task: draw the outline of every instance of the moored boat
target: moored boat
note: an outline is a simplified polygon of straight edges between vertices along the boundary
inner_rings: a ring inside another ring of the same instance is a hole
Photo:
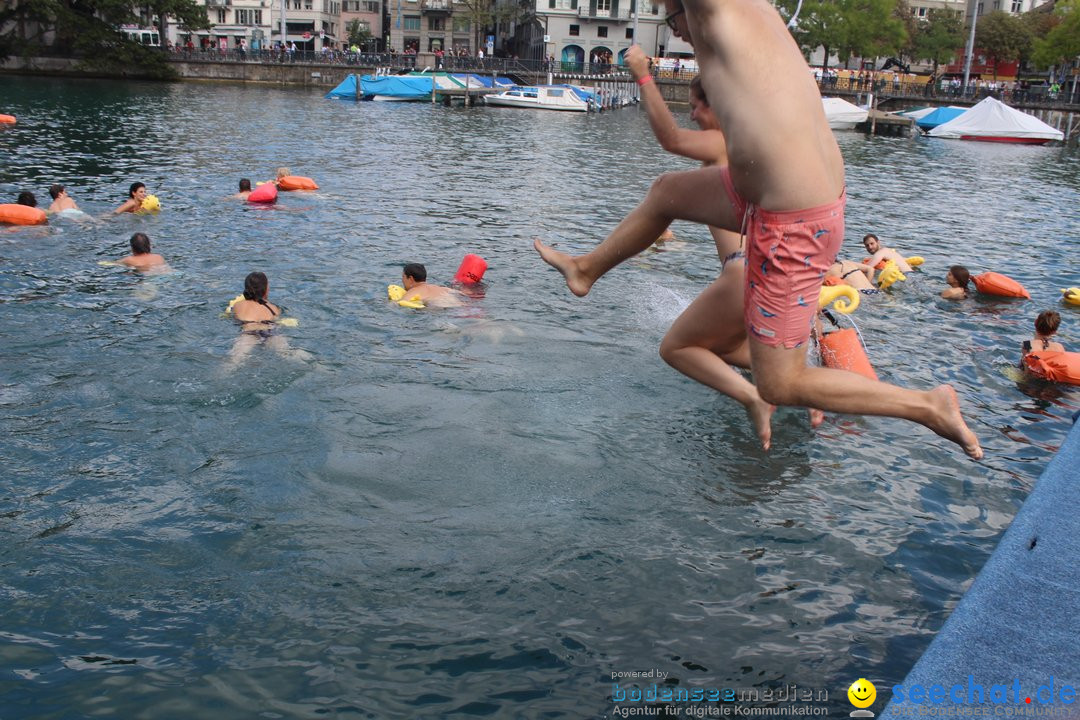
[[[568,85],[538,85],[534,86],[516,86],[498,93],[486,95],[484,99],[486,104],[496,106],[579,112],[587,112],[595,97],[591,92]]]

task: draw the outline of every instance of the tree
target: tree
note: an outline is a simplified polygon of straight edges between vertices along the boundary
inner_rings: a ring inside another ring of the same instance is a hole
[[[368,48],[368,44],[373,38],[367,23],[363,23],[358,19],[353,19],[348,24],[346,29],[349,47],[356,46],[366,51]]]
[[[118,29],[122,25],[140,22],[137,8],[146,7],[145,3],[136,4],[133,0],[22,0],[16,5],[6,2],[0,13],[0,28],[7,28],[0,36],[0,58],[12,55],[34,56],[51,54],[80,57],[82,68],[116,75],[165,78],[174,76],[162,52],[126,38]],[[152,0],[151,10],[159,13],[159,18],[175,17],[192,29],[209,28],[205,7],[197,5],[194,0]],[[159,27],[163,41],[165,27]]]
[[[807,0],[803,5],[792,32],[797,42],[807,55],[819,47],[824,49],[823,69],[827,69],[829,56],[834,53],[844,63],[853,55],[868,57],[897,54],[906,42],[906,33],[903,23],[895,14],[897,0]],[[778,5],[789,18],[794,11],[798,0],[779,0]]]
[[[1064,64],[1072,61],[1080,55],[1080,0],[1067,0],[1058,4],[1052,17],[1057,20],[1048,30],[1044,37],[1035,40],[1032,60],[1041,68]]]
[[[912,42],[913,48],[913,59],[933,62],[933,75],[937,76],[940,63],[950,63],[955,57],[957,50],[964,46],[964,37],[963,18],[961,12],[944,9],[930,9],[924,22],[920,23]]]
[[[1027,52],[1032,42],[1030,27],[1020,18],[1001,11],[994,11],[980,18],[977,22],[975,44],[994,65],[994,78],[997,79],[997,65],[1001,63],[1019,60],[1022,54]]]
[[[486,30],[494,30],[499,23],[508,21],[522,19],[530,13],[520,5],[515,3],[497,4],[495,0],[461,0],[460,4],[465,7],[465,16],[469,18],[470,23],[473,33],[475,47],[479,49],[481,45],[480,41],[481,33]]]

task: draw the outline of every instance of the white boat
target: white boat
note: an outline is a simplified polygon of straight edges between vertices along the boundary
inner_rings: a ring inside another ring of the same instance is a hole
[[[516,86],[498,93],[484,95],[485,104],[496,106],[566,111],[577,112],[586,112],[589,108],[589,97],[591,93],[566,85],[551,86],[542,85],[538,86]]]
[[[1030,144],[1044,144],[1051,141],[1063,141],[1064,133],[1033,116],[1010,107],[991,97],[987,97],[962,114],[933,128],[927,135],[934,137],[988,142]]]
[[[868,116],[868,111],[840,98],[827,97],[822,100],[829,127],[835,130],[847,130],[854,129],[857,124],[865,122]]]

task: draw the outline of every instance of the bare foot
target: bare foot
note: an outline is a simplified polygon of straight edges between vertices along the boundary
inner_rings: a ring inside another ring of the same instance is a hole
[[[810,422],[812,428],[817,428],[824,422],[825,416],[824,412],[822,410],[814,408],[807,408]]]
[[[928,392],[936,419],[926,425],[939,435],[960,445],[967,455],[977,460],[982,458],[983,453],[976,436],[968,427],[961,414],[956,392],[951,386],[943,384]]]
[[[771,417],[777,407],[759,399],[746,408],[748,416],[752,423],[765,451],[769,450],[771,446]]]
[[[585,276],[578,266],[578,259],[570,255],[563,253],[541,243],[539,239],[534,239],[534,247],[544,261],[559,271],[564,277],[568,287],[572,293],[580,297],[585,296],[589,291],[593,282]]]

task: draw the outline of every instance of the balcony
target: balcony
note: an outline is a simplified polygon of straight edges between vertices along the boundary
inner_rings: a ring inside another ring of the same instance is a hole
[[[206,5],[208,8],[219,7],[227,7],[232,5],[232,0],[206,0]]]
[[[448,15],[452,13],[452,0],[422,0],[421,9],[423,13],[430,14],[437,14]]]
[[[631,17],[630,9],[614,7],[609,9],[605,8],[590,7],[582,3],[578,8],[578,17],[581,18],[604,20],[629,21]]]

